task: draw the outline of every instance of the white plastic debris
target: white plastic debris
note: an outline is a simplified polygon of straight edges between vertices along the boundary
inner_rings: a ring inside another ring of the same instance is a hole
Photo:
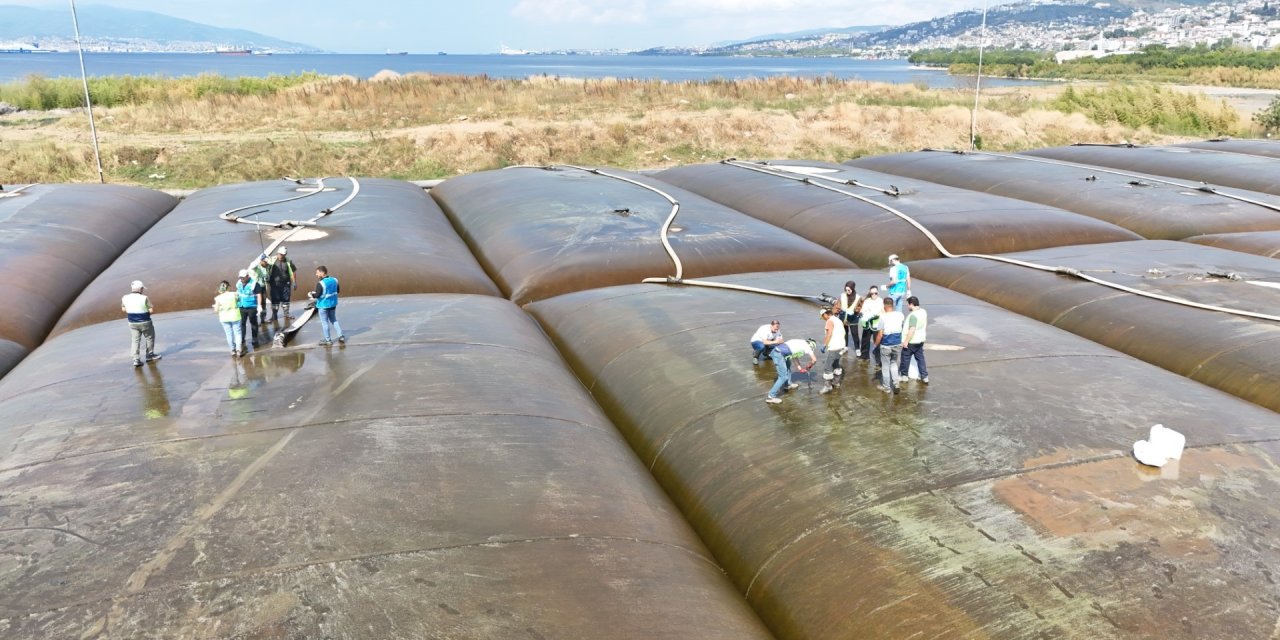
[[[1140,440],[1134,443],[1133,452],[1136,459],[1142,464],[1157,467],[1162,467],[1170,460],[1180,460],[1182,452],[1185,446],[1185,435],[1165,427],[1161,423],[1152,426],[1147,440]]]

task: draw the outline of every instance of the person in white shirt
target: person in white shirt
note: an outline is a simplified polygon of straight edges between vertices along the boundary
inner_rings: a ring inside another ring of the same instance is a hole
[[[774,347],[784,341],[780,329],[780,322],[776,319],[769,323],[758,328],[751,338],[750,343],[753,349],[753,365],[758,365],[762,359],[769,358]]]
[[[775,364],[778,375],[777,379],[766,397],[766,402],[772,404],[782,403],[777,394],[784,389],[791,390],[798,388],[798,384],[792,382],[790,372],[792,363],[796,364],[798,371],[807,372],[817,361],[816,354],[817,346],[815,341],[809,340],[792,339],[776,346],[771,353],[771,358]],[[810,358],[807,366],[800,365],[799,361],[806,355]]]
[[[823,344],[820,350],[825,354],[823,376],[825,383],[820,390],[821,395],[833,390],[833,381],[836,376],[842,375],[843,371],[840,365],[840,359],[847,350],[846,343],[846,332],[844,324],[838,317],[839,303],[835,303],[832,309],[823,308],[820,313],[825,323],[825,330]]]
[[[149,299],[143,292],[145,288],[142,282],[136,280],[131,283],[131,293],[122,297],[122,311],[126,313],[131,333],[131,352],[134,367],[139,367],[143,365],[144,353],[146,362],[157,360],[161,357],[154,353],[155,334],[151,316],[153,307]]]
[[[883,301],[883,312],[879,319],[879,330],[876,335],[875,341],[880,352],[882,381],[882,391],[898,394],[899,368],[904,320],[903,314],[894,310],[893,305],[893,300],[888,298]]]
[[[905,300],[910,313],[906,317],[904,329],[903,348],[899,373],[902,380],[907,380],[910,363],[914,356],[921,381],[928,385],[928,376],[924,350],[928,320],[927,312],[919,303],[918,297],[910,296]]]

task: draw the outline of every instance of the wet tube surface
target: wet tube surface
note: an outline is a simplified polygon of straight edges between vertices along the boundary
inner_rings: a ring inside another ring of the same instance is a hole
[[[28,351],[37,347],[78,294],[133,242],[174,207],[178,200],[163,193],[139,188],[110,185],[84,185],[54,184],[23,187],[8,186],[0,195],[0,296],[6,302],[0,310],[0,338]],[[0,376],[22,357],[11,348],[0,348]],[[114,306],[119,317],[120,297],[129,292],[129,280],[115,296]]]
[[[293,292],[293,302],[300,307],[315,284],[314,268],[323,264],[340,280],[343,297],[420,293],[471,293],[497,295],[499,290],[485,274],[430,197],[413,184],[391,180],[357,178],[359,191],[344,206],[318,219],[313,227],[274,229],[220,219],[219,214],[239,207],[250,207],[235,213],[247,220],[278,222],[308,220],[346,200],[356,188],[350,178],[327,178],[323,192],[314,192],[313,185],[284,180],[223,186],[202,190],[185,199],[167,218],[137,241],[77,299],[56,327],[54,334],[91,324],[120,318],[119,297],[128,291],[128,282],[142,278],[159,312],[209,308],[219,280],[232,282],[262,251],[281,239],[297,269],[298,290]],[[287,202],[249,206],[292,197],[297,199]]]
[[[863,157],[846,163],[852,166],[1053,206],[1118,225],[1149,239],[1180,239],[1200,234],[1271,230],[1280,230],[1280,196],[1230,189],[1226,194],[1209,192],[1198,182],[1162,179],[1144,174],[1101,170],[1048,159],[1006,154],[923,151],[910,153]]]
[[[654,176],[795,233],[845,256],[862,266],[882,266],[890,252],[909,260],[938,257],[938,251],[918,230],[882,207],[892,207],[925,225],[954,253],[996,253],[1070,244],[1106,242],[1139,239],[1136,234],[1111,224],[1046,206],[830,163],[802,161],[777,161],[763,168],[789,175],[790,179],[724,163],[693,165],[663,171]],[[894,196],[875,189],[836,185],[814,177],[814,182],[857,194],[862,199],[796,180],[812,176],[843,180],[852,179],[887,191],[898,190]]]
[[[1280,196],[1280,159],[1179,147],[1139,147],[1092,145],[1073,146],[1039,149],[1023,152],[1022,155],[1049,158],[1202,182],[1212,185],[1237,188]]]
[[[1248,232],[1224,234],[1213,234],[1190,237],[1184,241],[1198,244],[1274,258],[1280,257],[1280,230],[1269,232]]]
[[[775,376],[772,366],[753,367],[747,340],[757,326],[779,318],[786,337],[822,336],[813,304],[720,290],[637,284],[568,294],[528,306],[726,568],[733,580],[781,638],[1132,637],[1202,638],[1265,637],[1272,632],[1271,570],[1280,559],[1267,531],[1279,524],[1277,414],[1044,324],[923,282],[913,287],[931,316],[926,341],[930,384],[912,380],[898,396],[876,389],[870,364],[847,357],[839,387],[825,395],[803,375],[777,406],[762,401]],[[817,271],[724,276],[714,280],[795,289],[828,289],[846,280],[875,281],[881,272]],[[1188,447],[1179,463],[1158,470],[1141,466],[1127,452],[1157,422],[1185,433]]]
[[[1193,148],[1275,158],[1280,158],[1280,141],[1269,139],[1214,139],[1171,145],[1177,147]]]
[[[971,295],[1069,331],[1274,410],[1280,410],[1280,386],[1275,363],[1280,361],[1280,322],[1238,316],[1149,299],[1071,277],[977,259],[919,261],[911,265],[913,276]],[[1280,316],[1280,289],[1254,283],[1280,283],[1280,261],[1242,253],[1172,241],[1144,241],[1050,249],[1004,256],[1074,269],[1136,289],[1210,305]]]
[[[5,506],[0,512],[0,614],[6,637],[565,638],[766,638],[770,635],[531,318],[503,299],[478,294],[356,298],[339,305],[348,344],[317,349],[318,328],[306,327],[295,348],[274,350],[238,360],[225,355],[221,331],[211,311],[165,313],[157,321],[189,339],[159,362],[137,369],[109,358],[117,331],[107,324],[82,328],[51,339],[0,384],[0,490]]]
[[[521,304],[569,292],[675,275],[675,267],[661,243],[661,230],[673,207],[659,192],[623,180],[576,169],[515,168],[451,178],[431,191],[487,270],[512,300]],[[683,265],[685,278],[767,269],[796,269],[853,267],[849,261],[798,236],[652,178],[617,170],[606,171],[664,191],[679,203],[669,240]]]

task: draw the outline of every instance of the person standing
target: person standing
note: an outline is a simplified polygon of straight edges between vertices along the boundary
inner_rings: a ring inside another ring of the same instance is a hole
[[[145,288],[141,281],[136,280],[131,283],[131,292],[122,297],[122,303],[121,310],[126,313],[128,323],[131,333],[131,352],[134,367],[139,367],[143,365],[143,357],[148,363],[161,358],[154,351],[155,334],[151,315],[153,311],[153,306],[148,298],[143,292]]]
[[[888,257],[889,267],[889,283],[886,288],[886,293],[893,301],[895,310],[902,314],[903,308],[903,298],[911,295],[910,290],[911,281],[909,268],[901,262],[896,254],[892,254]]]
[[[825,332],[821,351],[825,354],[823,376],[825,383],[820,390],[821,395],[833,390],[833,381],[835,377],[844,374],[839,361],[846,351],[846,329],[843,323],[837,316],[839,308],[835,302],[832,309],[822,308],[820,315],[825,322]]]
[[[267,305],[271,303],[269,285],[269,279],[270,267],[265,256],[260,256],[258,262],[252,267],[251,274],[261,296],[260,300],[259,315],[258,319],[260,328],[261,326],[264,331],[267,320]]]
[[[316,268],[315,274],[318,280],[315,290],[309,293],[309,297],[315,299],[315,307],[320,316],[324,338],[319,344],[323,346],[328,346],[332,344],[330,326],[339,343],[345,343],[345,337],[336,318],[336,308],[338,303],[339,285],[337,278],[329,275],[326,267],[322,265]]]
[[[214,299],[213,307],[217,313],[233,357],[241,355],[242,334],[241,323],[242,314],[239,307],[237,293],[230,290],[229,282],[222,280],[217,288],[218,293]]]
[[[758,328],[751,338],[750,343],[754,351],[753,360],[753,365],[758,365],[761,359],[769,357],[774,347],[784,341],[780,329],[780,323],[777,319]]]
[[[909,311],[905,321],[904,349],[902,355],[899,373],[902,380],[907,380],[911,358],[915,358],[921,381],[927,385],[929,381],[924,351],[924,346],[926,339],[926,330],[928,322],[927,311],[920,305],[917,296],[910,296],[905,300]]]
[[[287,256],[287,247],[281,246],[271,263],[269,279],[270,287],[270,297],[272,309],[272,321],[275,322],[278,318],[279,312],[283,311],[286,322],[292,318],[290,314],[290,300],[293,292],[296,288],[295,265]]]
[[[262,303],[260,285],[253,279],[249,270],[240,270],[236,290],[240,315],[239,326],[241,335],[240,350],[242,354],[247,352],[246,342],[250,341],[250,338],[256,347],[259,332],[258,310]],[[246,330],[251,328],[251,332]]]
[[[863,298],[860,309],[861,313],[860,321],[862,333],[861,343],[862,347],[861,360],[874,360],[878,365],[879,361],[879,349],[873,339],[877,331],[881,314],[883,310],[883,301],[878,294],[878,288],[874,285],[869,288],[867,296]]]
[[[791,381],[791,369],[792,363],[796,363],[798,370],[806,373],[817,361],[816,353],[817,345],[813,340],[792,339],[775,346],[770,356],[774,363],[777,371],[778,377],[773,386],[767,394],[765,401],[771,404],[782,403],[778,395],[783,389],[790,390],[798,389],[798,384]],[[807,367],[799,365],[799,360],[807,355],[810,359]]]
[[[840,308],[843,312],[841,319],[847,331],[846,347],[853,349],[855,357],[860,356],[861,341],[859,336],[861,329],[859,325],[860,315],[861,298],[856,294],[856,283],[851,280],[846,282],[840,297]]]
[[[902,334],[904,319],[903,315],[893,309],[893,301],[886,298],[883,302],[884,309],[879,320],[880,328],[876,335],[876,343],[880,353],[881,362],[882,390],[896,394],[899,392],[899,363],[901,354]]]

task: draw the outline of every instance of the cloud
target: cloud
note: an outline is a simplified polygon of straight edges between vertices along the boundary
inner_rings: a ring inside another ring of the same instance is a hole
[[[599,25],[622,24],[642,24],[647,22],[647,13],[646,0],[633,0],[623,3],[619,3],[612,0],[520,0],[511,12],[513,16],[538,23],[573,23]]]

